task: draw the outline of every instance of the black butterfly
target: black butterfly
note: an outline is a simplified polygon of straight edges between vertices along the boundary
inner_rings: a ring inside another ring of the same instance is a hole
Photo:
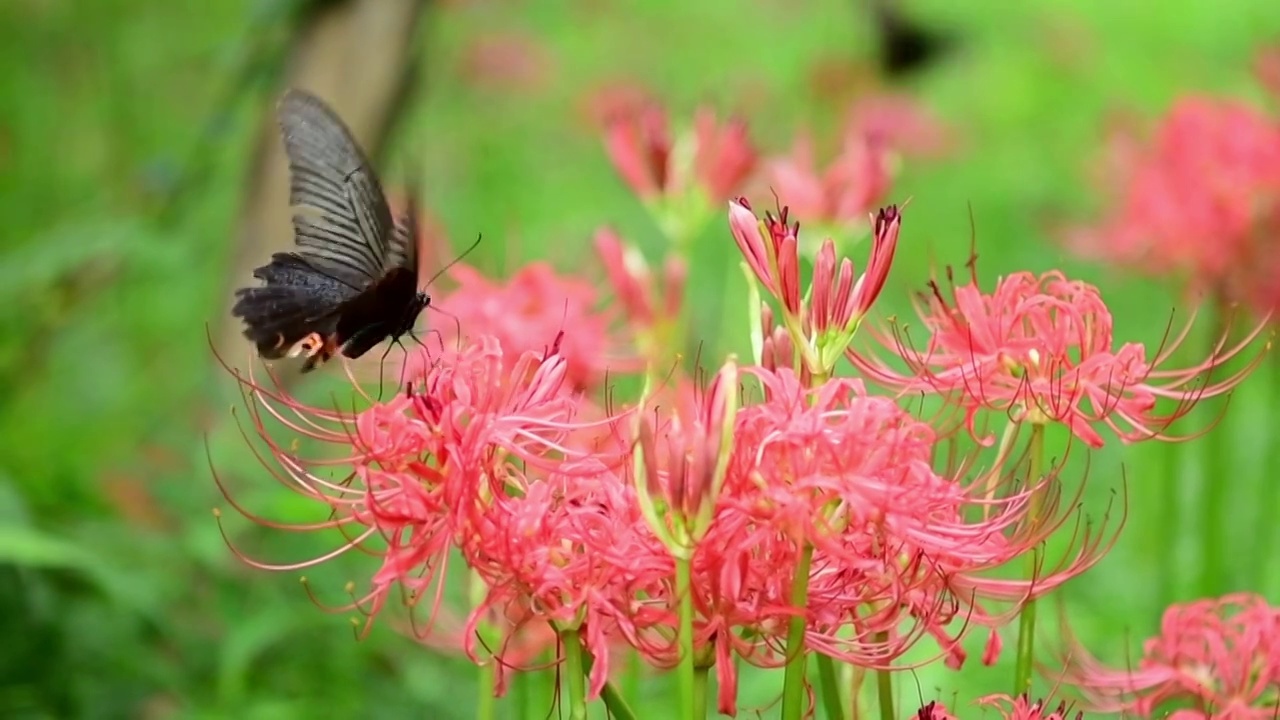
[[[278,105],[278,118],[290,167],[290,204],[299,210],[293,219],[297,251],[273,254],[270,262],[252,272],[265,286],[238,289],[232,314],[246,322],[245,336],[256,344],[259,354],[266,359],[306,356],[303,372],[310,371],[340,351],[348,358],[357,358],[388,337],[394,342],[411,332],[417,317],[431,302],[422,284],[415,206],[411,200],[407,214],[395,223],[378,179],[344,123],[323,101],[308,93],[295,89],[287,91]]]

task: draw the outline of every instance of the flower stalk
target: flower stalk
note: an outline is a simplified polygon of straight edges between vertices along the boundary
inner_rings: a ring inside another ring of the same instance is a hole
[[[587,720],[586,689],[586,679],[589,669],[584,663],[579,630],[575,629],[561,629],[559,633],[564,653],[564,665],[566,689],[566,700],[569,720]]]
[[[1031,597],[1023,605],[1020,611],[1014,686],[1011,695],[1016,696],[1029,691],[1034,663],[1034,649],[1037,600]],[[1044,449],[1044,436],[1045,426],[1041,423],[1032,423],[1028,448],[1029,462],[1027,482],[1030,487],[1040,484]],[[1028,532],[1034,535],[1037,530],[1047,488],[1037,488],[1030,499],[1029,523]],[[1034,549],[1026,555],[1027,570],[1026,574],[1028,581],[1034,582],[1039,571],[1037,555]]]
[[[806,619],[802,611],[807,605],[809,576],[814,550],[807,542],[800,555],[793,579],[790,597],[790,606],[795,609],[788,623],[783,691],[782,720],[800,720],[804,713],[805,699],[804,683],[807,666],[807,654],[805,650]]]

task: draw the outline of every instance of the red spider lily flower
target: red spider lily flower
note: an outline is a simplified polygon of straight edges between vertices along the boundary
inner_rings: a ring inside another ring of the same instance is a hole
[[[737,658],[767,668],[785,662],[779,649],[792,615],[804,613],[807,649],[870,668],[887,668],[926,634],[939,639],[945,654],[956,655],[959,641],[942,631],[957,619],[971,618],[996,626],[1014,615],[987,615],[977,604],[992,599],[1015,602],[1042,594],[1032,581],[1023,583],[1016,598],[1012,588],[983,586],[978,574],[1008,562],[1040,544],[1051,530],[1041,527],[1022,533],[1030,496],[1040,485],[992,502],[987,516],[971,512],[981,501],[971,489],[931,470],[936,437],[931,426],[914,418],[888,398],[868,395],[859,380],[838,378],[811,389],[803,386],[794,372],[744,368],[766,388],[766,401],[739,409],[730,463],[709,529],[694,551],[695,649],[701,657],[713,657],[721,689],[720,711],[733,713]],[[813,548],[808,597],[803,609],[790,604],[792,579],[805,547]],[[670,643],[641,642],[641,652],[659,666],[674,663]],[[1043,580],[1051,589],[1089,564],[1079,564]]]
[[[799,223],[789,224],[789,209],[784,207],[775,215],[767,212],[764,220],[758,219],[745,198],[739,198],[729,203],[729,223],[732,234],[739,248],[758,281],[779,301],[785,314],[798,319],[801,313],[797,241]]]
[[[652,201],[659,197],[680,195],[696,187],[713,203],[727,200],[756,167],[757,155],[743,120],[734,120],[721,124],[709,108],[701,108],[696,112],[691,135],[672,139],[665,110],[655,102],[637,107],[625,108],[606,120],[605,141],[606,150],[618,173],[641,200]],[[676,149],[687,144],[691,152],[687,158]]]
[[[978,700],[979,705],[997,708],[1000,717],[1006,720],[1080,720],[1084,717],[1081,711],[1072,714],[1066,702],[1060,702],[1055,706],[1051,706],[1044,700],[1031,701],[1025,693],[1014,699],[1004,694],[988,695]]]
[[[638,414],[637,492],[641,509],[654,531],[675,557],[689,558],[708,530],[724,482],[733,443],[734,424],[737,410],[738,370],[736,360],[731,356],[703,392],[699,392],[684,382],[675,387],[673,408],[663,413],[652,396],[644,401],[654,409]]]
[[[901,214],[897,205],[884,208],[871,217],[873,236],[871,256],[865,271],[855,279],[854,264],[848,259],[841,260],[838,272],[835,244],[828,238],[819,252],[807,302],[802,302],[800,289],[798,241],[799,223],[789,223],[790,208],[784,206],[777,215],[766,213],[764,220],[757,219],[746,200],[741,198],[730,203],[729,220],[731,232],[750,269],[764,288],[779,301],[783,312],[783,322],[811,373],[827,375],[833,368],[884,287],[895,254],[901,223]]]
[[[483,643],[487,659],[476,658],[480,653],[473,648],[472,661],[493,663],[494,697],[503,697],[506,693],[509,670],[527,672],[545,669],[555,664],[547,660],[557,651],[558,635],[550,625],[537,619],[524,607],[511,604],[504,608],[499,608],[477,623],[481,628],[479,641],[467,635],[470,616],[459,616],[443,604],[439,609],[430,635],[419,639],[423,646],[448,655],[467,654],[468,644]]]
[[[915,720],[956,720],[955,716],[949,713],[944,705],[935,701],[931,701],[920,708],[916,714]]]
[[[611,228],[602,228],[596,232],[595,246],[614,294],[630,324],[638,335],[653,331],[657,325],[678,318],[683,302],[688,269],[684,259],[671,254],[665,263],[660,287],[655,284],[651,269],[638,249],[627,243]]]
[[[542,353],[548,340],[563,331],[559,352],[567,364],[567,374],[572,385],[583,390],[596,388],[607,371],[624,369],[635,363],[626,343],[614,329],[614,318],[604,308],[594,283],[559,275],[547,263],[537,262],[522,267],[510,278],[504,281],[490,279],[472,267],[459,263],[450,270],[449,277],[456,286],[434,304],[453,319],[439,324],[442,347],[451,348],[460,344],[459,330],[471,338],[490,336],[496,338],[509,368],[527,352]],[[405,373],[411,377],[422,373],[422,366],[436,362],[429,351],[434,349],[434,341],[420,352],[409,353]]]
[[[837,276],[835,245],[830,239],[825,240],[819,253],[814,268],[809,314],[820,367],[829,372],[844,353],[864,318],[883,289],[895,254],[902,216],[897,205],[879,210],[872,218],[873,236],[871,255],[866,270],[854,280],[854,265],[848,258],[842,259]]]
[[[713,111],[706,107],[697,109],[694,119],[694,135],[696,144],[694,154],[694,171],[702,188],[713,203],[723,202],[731,198],[755,169],[757,162],[757,154],[749,136],[747,125],[741,118],[732,119],[725,123],[720,123]]]
[[[1224,720],[1272,720],[1280,707],[1280,610],[1258,595],[1243,593],[1170,606],[1163,616],[1160,634],[1147,640],[1136,669],[1127,670],[1108,668],[1073,640],[1065,667],[1065,680],[1079,688],[1100,712],[1126,712],[1140,718],[1167,716],[1160,712],[1166,703],[1195,707],[1174,712],[1166,717],[1189,719],[1208,717]]]
[[[765,174],[768,185],[778,197],[780,203],[789,206],[795,214],[824,227],[838,227],[857,222],[885,195],[892,179],[887,145],[874,137],[859,133],[847,133],[838,154],[824,170],[817,169],[811,139],[806,135],[800,135],[789,155],[765,161]]]
[[[874,336],[908,364],[903,374],[873,353],[850,350],[846,355],[871,381],[905,392],[937,393],[951,397],[965,409],[969,427],[976,437],[975,418],[982,408],[1008,413],[1013,420],[1032,423],[1061,422],[1091,447],[1101,447],[1104,441],[1096,426],[1108,428],[1125,443],[1149,439],[1186,440],[1166,432],[1171,423],[1187,414],[1198,400],[1227,393],[1239,384],[1261,360],[1261,353],[1235,374],[1211,381],[1204,379],[1249,346],[1264,327],[1259,325],[1233,347],[1224,338],[1205,361],[1182,369],[1162,368],[1189,333],[1191,323],[1150,361],[1142,343],[1128,343],[1115,348],[1112,316],[1094,285],[1068,279],[1056,270],[1037,276],[1023,271],[1000,279],[993,293],[985,294],[977,287],[976,269],[969,284],[953,288],[949,299],[935,281],[916,309],[929,335],[923,349],[914,348],[903,333],[890,340],[882,330]],[[1175,406],[1164,411],[1157,405],[1160,400],[1174,401]]]
[[[670,170],[669,163],[672,147],[672,142],[665,113],[658,105],[652,104],[637,108],[633,112],[609,118],[606,123],[605,142],[606,150],[617,172],[637,196],[644,200],[651,200],[662,194],[670,182]]]
[[[1244,103],[1189,95],[1177,101],[1163,120],[1150,144],[1128,139],[1124,155],[1114,160],[1107,184],[1119,200],[1097,227],[1072,230],[1067,234],[1069,244],[1081,255],[1127,266],[1155,275],[1179,273],[1190,279],[1192,293],[1206,292],[1231,300],[1252,299],[1257,284],[1264,282],[1275,255],[1268,243],[1280,227],[1280,123]]]
[[[549,353],[527,353],[508,370],[496,339],[487,338],[441,357],[409,391],[382,403],[366,397],[369,408],[358,412],[309,407],[275,387],[267,387],[238,374],[254,428],[270,450],[270,457],[258,455],[274,476],[292,490],[323,507],[331,518],[317,523],[289,525],[262,519],[226,497],[239,512],[269,527],[309,531],[339,529],[345,539],[337,549],[309,561],[277,566],[240,557],[261,569],[301,570],[355,549],[379,558],[382,566],[372,575],[370,591],[342,608],[363,611],[372,621],[396,586],[404,589],[411,608],[426,597],[433,618],[442,593],[439,586],[432,590],[455,536],[467,527],[478,499],[503,488],[513,475],[515,462],[531,469],[552,469],[563,474],[586,453],[572,449],[565,439],[584,425],[574,419],[578,399],[567,382],[566,361],[554,343]],[[268,420],[278,421],[297,440],[310,440],[339,448],[333,459],[309,459],[280,441],[267,427]],[[329,479],[334,467],[348,469],[340,480]]]
[[[529,616],[564,629],[581,629],[583,646],[596,658],[590,674],[589,697],[598,697],[609,674],[609,646],[621,638],[637,636],[632,601],[637,595],[660,596],[673,572],[671,557],[648,529],[629,484],[615,472],[590,458],[540,479],[527,481],[518,494],[497,494],[476,513],[458,544],[467,563],[486,582],[486,595],[472,613],[468,629],[468,653],[475,655],[475,629],[486,614],[516,605]]]

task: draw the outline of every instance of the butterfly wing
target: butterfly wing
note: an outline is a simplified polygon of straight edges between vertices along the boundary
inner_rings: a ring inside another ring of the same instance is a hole
[[[300,343],[314,335],[323,340],[336,331],[340,306],[359,294],[345,283],[324,272],[318,271],[298,255],[291,253],[276,253],[269,264],[255,269],[254,276],[266,282],[263,286],[238,289],[232,314],[243,319],[246,325],[245,336],[255,344],[261,356],[275,360],[297,350]]]
[[[278,116],[290,169],[290,203],[301,210],[293,218],[298,254],[356,290],[362,290],[382,277],[392,242],[393,220],[379,180],[346,126],[324,102],[304,91],[291,88],[279,102]]]

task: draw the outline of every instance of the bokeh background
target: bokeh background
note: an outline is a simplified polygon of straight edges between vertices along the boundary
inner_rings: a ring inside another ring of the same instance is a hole
[[[210,510],[225,506],[205,454],[244,504],[273,518],[304,515],[258,466],[234,425],[234,384],[215,362],[209,338],[228,338],[229,291],[288,237],[245,219],[282,191],[280,170],[261,167],[271,151],[270,110],[283,85],[302,74],[357,121],[391,187],[416,173],[442,233],[458,251],[479,232],[487,239],[468,261],[499,277],[535,258],[581,272],[592,232],[606,222],[648,249],[659,247],[656,226],[610,166],[592,117],[593,101],[631,83],[648,87],[684,119],[701,103],[744,116],[762,150],[784,152],[799,128],[830,134],[857,98],[888,91],[911,94],[943,120],[958,142],[946,156],[906,160],[889,199],[911,198],[899,256],[881,302],[903,309],[934,267],[967,259],[973,210],[983,275],[1056,268],[1098,284],[1115,312],[1117,337],[1158,344],[1174,310],[1184,319],[1193,304],[1176,286],[1071,259],[1051,232],[1063,221],[1086,219],[1102,200],[1087,174],[1109,118],[1126,112],[1152,121],[1181,93],[1196,91],[1263,101],[1249,68],[1257,47],[1280,39],[1280,12],[1272,0],[1172,0],[1160,3],[1046,0],[998,3],[911,0],[901,10],[949,42],[936,60],[906,77],[888,77],[876,58],[882,36],[859,0],[620,0],[399,2],[8,0],[0,4],[0,583],[0,718],[469,718],[479,693],[475,671],[453,655],[408,640],[388,621],[357,641],[349,616],[322,612],[315,602],[341,604],[344,583],[367,580],[372,560],[356,557],[304,572],[265,573],[237,560]],[[1130,515],[1125,532],[1105,561],[1058,596],[1076,634],[1101,656],[1123,664],[1171,601],[1248,588],[1280,601],[1274,438],[1280,417],[1280,376],[1267,364],[1236,393],[1213,445],[1112,447],[1090,458],[1090,492],[1101,498],[1126,491]],[[698,240],[690,298],[707,353],[746,352],[745,290],[727,227],[714,222]],[[1009,667],[951,673],[934,665],[900,683],[901,708],[919,698],[969,698],[1006,688]],[[224,528],[236,546],[258,558],[287,563],[320,555],[341,539],[267,531],[235,515]],[[742,682],[742,707],[764,706],[777,694],[780,678]],[[247,363],[246,347],[220,344],[231,364]],[[334,389],[323,377],[298,390],[319,396]],[[319,598],[313,600],[297,580],[305,573]]]

